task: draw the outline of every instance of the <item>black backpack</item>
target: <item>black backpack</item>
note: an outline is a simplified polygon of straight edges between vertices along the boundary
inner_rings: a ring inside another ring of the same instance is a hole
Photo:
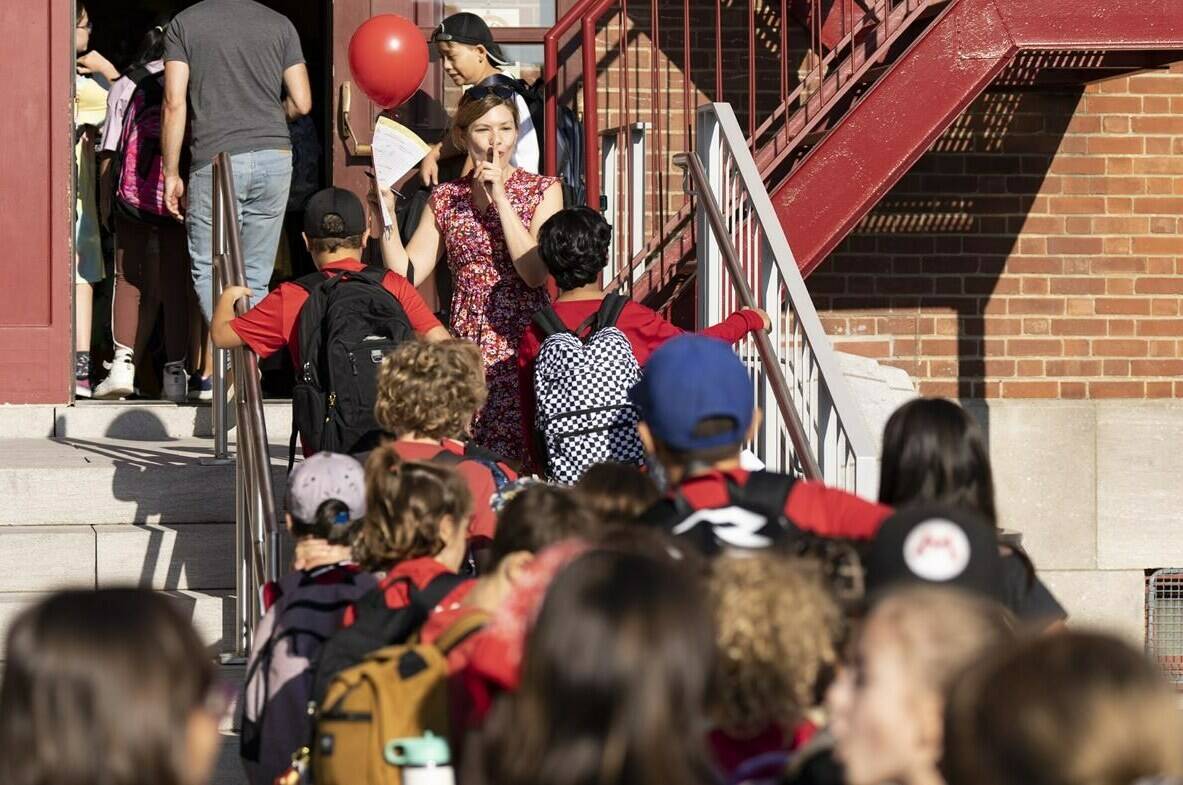
[[[293,281],[310,293],[299,315],[297,331],[301,364],[293,391],[293,425],[288,466],[294,458],[297,436],[302,435],[305,446],[315,451],[354,453],[374,447],[381,433],[374,416],[377,372],[385,355],[415,334],[399,301],[382,284],[386,271],[368,266],[360,272],[345,271],[328,276],[318,272]]]
[[[570,207],[586,204],[586,191],[584,165],[585,143],[583,125],[573,110],[560,104],[557,110],[557,149],[556,153],[557,173],[563,187],[564,205]],[[496,74],[482,81],[482,86],[504,85],[510,87],[525,99],[538,140],[540,153],[545,161],[547,143],[544,81],[541,77],[532,84],[501,74]],[[593,209],[598,209],[599,205],[592,205]]]
[[[408,578],[399,579],[406,585],[410,598],[409,604],[400,609],[390,609],[385,602],[386,589],[380,586],[363,595],[356,603],[354,623],[349,627],[338,630],[323,645],[316,665],[311,694],[313,701],[319,704],[323,698],[331,680],[336,674],[361,662],[366,656],[383,647],[405,643],[427,620],[432,610],[450,593],[469,578],[451,573],[442,573],[421,590]]]
[[[767,471],[751,472],[746,484],[741,486],[727,478],[730,507],[695,510],[681,494],[676,492],[660,500],[640,517],[643,523],[656,527],[693,547],[701,555],[714,558],[729,549],[742,550],[771,548],[788,555],[815,559],[821,564],[826,580],[841,602],[858,602],[864,595],[864,565],[868,557],[869,542],[820,535],[800,527],[785,514],[786,503],[797,481],[795,476]]]

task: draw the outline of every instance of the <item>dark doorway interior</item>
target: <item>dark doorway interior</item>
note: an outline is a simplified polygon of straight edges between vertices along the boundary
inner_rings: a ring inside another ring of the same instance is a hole
[[[293,191],[272,285],[311,272],[314,268],[300,235],[303,201],[307,195],[331,182],[332,85],[331,0],[259,0],[265,5],[287,16],[299,34],[312,85],[314,110],[305,125],[292,133],[296,155]],[[94,27],[91,42],[94,49],[102,53],[122,71],[136,59],[142,37],[150,29],[197,2],[193,0],[84,0]],[[111,350],[110,322],[111,274],[96,292],[93,345],[98,359],[108,358]],[[287,353],[281,351],[264,363],[264,386],[269,395],[286,396],[290,389],[292,375]],[[155,396],[158,374],[150,365],[136,377],[144,396]],[[158,345],[158,335],[148,345]],[[107,265],[112,265],[112,255],[108,254]]]

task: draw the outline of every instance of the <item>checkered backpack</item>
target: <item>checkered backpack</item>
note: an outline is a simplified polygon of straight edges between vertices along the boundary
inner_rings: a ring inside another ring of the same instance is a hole
[[[628,299],[619,295],[610,294],[605,296],[598,311],[575,330],[568,329],[549,305],[535,315],[534,320],[545,336],[535,365],[534,380],[537,408],[536,435],[548,478],[557,483],[572,484],[578,481],[586,469],[600,462],[640,464],[645,456],[637,431],[638,413],[628,398],[628,391],[640,379],[641,371],[628,339],[615,325]]]

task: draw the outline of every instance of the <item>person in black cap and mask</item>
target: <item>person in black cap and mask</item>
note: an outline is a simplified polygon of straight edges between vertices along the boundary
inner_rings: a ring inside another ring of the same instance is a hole
[[[300,312],[309,296],[309,290],[297,282],[284,282],[241,316],[234,317],[234,304],[240,297],[253,295],[247,287],[231,286],[224,289],[214,311],[211,326],[211,337],[217,348],[230,349],[246,345],[261,358],[269,356],[286,345],[296,368],[300,368],[299,347],[297,332]],[[305,209],[303,236],[317,269],[326,276],[344,272],[359,273],[367,269],[361,260],[362,251],[369,236],[366,212],[360,200],[350,191],[338,188],[327,188],[310,197]],[[407,279],[392,270],[387,270],[381,282],[400,304],[416,334],[432,343],[451,337]]]
[[[511,165],[535,174],[540,173],[540,144],[529,107],[519,88],[520,82],[501,73],[500,68],[510,64],[483,19],[475,14],[462,12],[446,17],[432,34],[431,42],[435,45],[444,70],[456,85],[469,88],[466,95],[474,100],[490,93],[514,100],[517,107],[519,120],[516,150],[510,161]],[[453,149],[445,136],[444,141],[433,146],[420,166],[420,176],[424,185],[436,185],[439,181],[439,161],[464,152]]]

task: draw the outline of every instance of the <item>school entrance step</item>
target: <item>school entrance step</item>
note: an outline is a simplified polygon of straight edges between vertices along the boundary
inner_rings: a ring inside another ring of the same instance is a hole
[[[229,649],[232,636],[234,593],[234,464],[208,465],[213,455],[212,439],[168,436],[168,430],[180,428],[181,418],[169,425],[167,418],[153,440],[80,435],[44,438],[0,438],[0,580],[0,637],[20,610],[56,589],[136,585],[164,592],[192,619],[212,653]],[[66,427],[112,428],[84,411],[89,419],[59,409],[57,415],[26,411],[27,419],[38,427],[65,419]],[[271,463],[278,504],[285,486],[287,431],[279,429],[271,438]],[[93,404],[127,411],[136,405]],[[10,430],[0,421],[0,433],[9,434]],[[104,414],[118,420],[121,411]],[[11,419],[13,406],[3,416]]]
[[[176,404],[158,401],[80,401],[70,406],[34,405],[0,406],[0,435],[7,438],[35,438],[52,437],[89,438],[104,437],[136,441],[160,441],[172,439],[198,438],[211,439],[213,435],[212,410],[209,404]],[[269,441],[286,443],[291,427],[291,400],[270,400],[263,403]],[[230,434],[234,434],[232,406]]]

